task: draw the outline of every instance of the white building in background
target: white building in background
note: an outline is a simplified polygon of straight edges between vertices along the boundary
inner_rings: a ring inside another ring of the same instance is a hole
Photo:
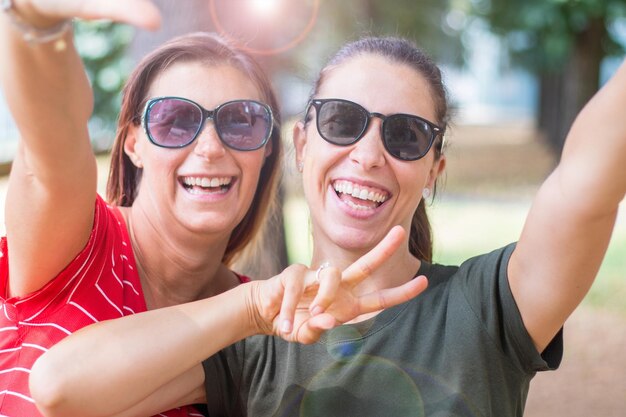
[[[506,50],[497,36],[493,35],[485,28],[475,26],[466,32],[466,43],[473,46],[468,52],[466,66],[462,68],[448,67],[442,68],[445,82],[454,110],[454,124],[477,124],[482,125],[516,123],[534,123],[538,96],[538,84],[536,79],[526,71],[509,65]]]

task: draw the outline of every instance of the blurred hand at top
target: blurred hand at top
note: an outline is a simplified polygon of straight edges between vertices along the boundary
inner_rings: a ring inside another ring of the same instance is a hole
[[[16,11],[24,21],[37,27],[51,26],[60,21],[66,19],[76,18],[86,20],[92,20],[105,19],[136,26],[143,29],[154,30],[160,26],[161,20],[160,12],[151,0],[12,0]]]

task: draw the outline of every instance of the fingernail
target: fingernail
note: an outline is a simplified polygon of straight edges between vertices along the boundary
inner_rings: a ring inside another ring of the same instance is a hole
[[[281,326],[281,330],[283,333],[287,333],[291,332],[291,323],[289,320],[285,319],[285,321],[284,319]]]
[[[323,311],[322,307],[318,305],[316,305],[311,309],[310,314],[313,316],[315,316],[322,313]]]

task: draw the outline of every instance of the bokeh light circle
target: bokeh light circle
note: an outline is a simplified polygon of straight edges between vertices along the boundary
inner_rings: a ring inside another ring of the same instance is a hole
[[[255,55],[275,55],[288,51],[304,40],[315,25],[318,15],[320,0],[311,0],[309,10],[300,2],[295,2],[291,0],[282,0],[283,6],[281,13],[274,13],[273,6],[269,2],[275,2],[281,0],[263,0],[268,2],[265,11],[260,9],[262,0],[250,0],[228,1],[209,0],[209,9],[212,22],[219,33],[233,42],[242,50]],[[280,45],[269,46],[255,46],[254,41],[262,37],[269,39],[281,38],[279,34],[280,28],[288,26],[288,23],[299,24],[294,16],[308,11],[308,18],[302,21],[302,28],[291,34],[288,39],[282,41]],[[270,29],[261,34],[257,33],[253,39],[249,34],[242,33],[247,29],[245,22],[246,13],[248,17],[248,24],[253,25],[265,22]],[[228,11],[218,10],[218,2],[225,8],[232,7],[229,20],[226,15]],[[249,16],[251,12],[256,12],[255,16]]]

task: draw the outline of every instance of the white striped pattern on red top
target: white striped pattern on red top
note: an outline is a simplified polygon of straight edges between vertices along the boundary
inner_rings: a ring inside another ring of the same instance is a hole
[[[63,271],[43,288],[27,296],[10,298],[0,296],[0,417],[41,417],[29,393],[28,382],[30,370],[35,360],[52,346],[71,333],[92,323],[145,311],[146,307],[126,227],[118,209],[109,206],[98,196],[95,206],[94,226],[87,245]],[[8,270],[7,238],[1,238],[0,243],[0,295],[7,294]],[[158,416],[176,417],[185,416],[203,416],[191,406],[165,412]]]

